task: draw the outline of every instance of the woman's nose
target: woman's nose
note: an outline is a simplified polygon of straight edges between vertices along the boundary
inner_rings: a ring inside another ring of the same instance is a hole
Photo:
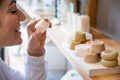
[[[24,21],[26,18],[27,17],[23,14],[24,13],[19,10],[18,11],[18,17],[20,21]]]

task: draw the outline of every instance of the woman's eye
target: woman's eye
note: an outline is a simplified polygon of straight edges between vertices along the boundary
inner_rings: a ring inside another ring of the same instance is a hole
[[[18,11],[16,10],[10,12],[13,14],[14,14]]]

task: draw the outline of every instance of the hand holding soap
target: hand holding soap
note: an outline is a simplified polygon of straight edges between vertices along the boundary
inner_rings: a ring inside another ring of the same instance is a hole
[[[40,30],[42,34],[44,32],[45,32],[50,25],[50,22],[43,19],[39,21],[35,26],[36,30]]]

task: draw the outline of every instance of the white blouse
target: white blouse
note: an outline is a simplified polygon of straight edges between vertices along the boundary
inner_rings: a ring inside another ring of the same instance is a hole
[[[11,68],[0,59],[0,80],[46,80],[47,72],[46,63],[44,59],[44,56],[36,57],[31,56],[27,55],[27,58],[25,66],[25,75],[22,74],[18,71],[14,70]]]

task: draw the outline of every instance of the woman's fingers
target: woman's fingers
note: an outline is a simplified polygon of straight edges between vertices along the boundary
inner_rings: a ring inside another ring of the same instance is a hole
[[[35,19],[37,20],[34,20],[28,23],[27,27],[28,35],[29,36],[34,32],[36,31],[35,27],[34,27],[36,24],[40,19]]]
[[[40,49],[44,48],[45,41],[46,37],[46,32],[42,33],[39,31],[37,31],[31,35],[29,44],[29,48],[36,49]]]

